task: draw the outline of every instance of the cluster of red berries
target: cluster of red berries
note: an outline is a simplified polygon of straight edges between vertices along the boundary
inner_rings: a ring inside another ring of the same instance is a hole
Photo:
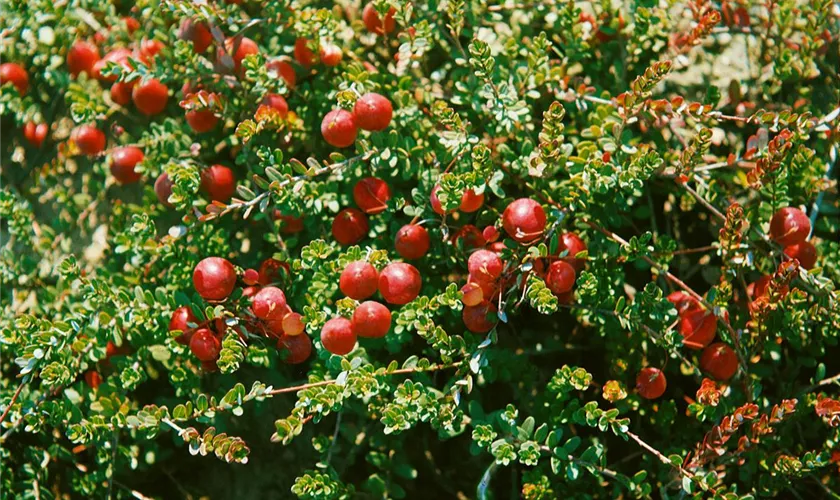
[[[331,145],[338,148],[348,147],[355,142],[359,129],[370,131],[382,131],[390,124],[393,113],[393,108],[390,100],[380,94],[373,92],[369,92],[357,99],[352,113],[341,108],[333,110],[326,114],[321,123],[321,132],[326,142]]]
[[[799,209],[792,207],[787,207],[777,211],[772,218],[770,224],[770,238],[782,245],[784,254],[793,259],[798,260],[801,267],[810,270],[816,264],[817,256],[816,247],[806,240],[811,231],[811,224],[809,218]]]

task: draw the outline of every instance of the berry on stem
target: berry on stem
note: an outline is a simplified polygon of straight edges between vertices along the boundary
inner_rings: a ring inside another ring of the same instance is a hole
[[[285,295],[283,291],[276,287],[270,286],[266,286],[259,291],[252,299],[252,308],[254,315],[261,319],[272,320],[281,320],[285,314],[285,309],[287,304]]]
[[[325,348],[333,354],[340,355],[345,355],[352,351],[356,343],[356,335],[353,331],[351,321],[342,317],[339,317],[328,320],[323,327],[321,333],[321,341]]]
[[[353,115],[349,112],[343,109],[336,109],[326,114],[321,124],[321,133],[327,143],[334,147],[341,148],[347,147],[355,143],[358,131]]]
[[[391,191],[387,183],[381,179],[374,177],[368,177],[360,180],[356,183],[353,189],[353,197],[356,204],[361,210],[367,214],[377,214],[385,211],[387,207],[387,203],[391,198]]]
[[[636,387],[641,397],[648,399],[657,399],[663,395],[667,386],[667,382],[664,373],[657,368],[652,367],[648,367],[642,369],[639,373],[636,380]]]
[[[148,116],[159,114],[165,109],[168,99],[168,88],[156,79],[149,79],[135,86],[132,92],[132,99],[135,105],[140,112]]]
[[[568,232],[560,235],[559,248],[559,252],[567,251],[566,256],[562,259],[564,260],[574,267],[576,272],[579,273],[584,269],[586,263],[585,259],[581,259],[575,258],[576,255],[587,250],[587,246],[579,236],[574,233]]]
[[[28,75],[24,68],[18,64],[14,63],[4,63],[0,65],[0,85],[7,83],[11,83],[17,89],[18,93],[22,96],[26,94],[28,89],[29,83]]]
[[[283,272],[286,276],[290,276],[290,268],[288,264],[282,261],[272,258],[266,258],[261,264],[258,271],[259,277],[258,283],[264,286],[273,283],[280,282],[284,277]]]
[[[504,264],[497,253],[487,250],[482,249],[476,251],[471,254],[468,260],[468,270],[471,277],[478,280],[492,281],[499,277],[502,273],[504,269]]]
[[[309,335],[284,335],[277,341],[277,348],[288,353],[286,357],[283,359],[284,363],[291,364],[299,364],[305,361],[310,356],[312,349],[312,343]]]
[[[369,226],[367,218],[359,209],[347,208],[338,213],[334,219],[332,225],[332,234],[336,241],[343,245],[351,245],[360,242],[367,234],[369,230]]]
[[[799,261],[800,266],[807,270],[811,270],[817,262],[817,251],[813,244],[807,241],[802,241],[802,242],[786,246],[784,249],[784,254],[791,258]]]
[[[225,48],[230,54],[234,62],[234,68],[237,73],[241,71],[241,65],[244,58],[249,55],[259,53],[259,48],[256,43],[252,39],[245,37],[240,37],[237,41],[237,37],[230,37],[225,42]]]
[[[192,130],[197,133],[204,133],[213,130],[218,123],[219,119],[213,111],[208,110],[190,110],[186,112],[185,119]]]
[[[419,295],[422,284],[422,279],[420,273],[413,265],[399,262],[395,262],[388,265],[380,272],[378,285],[379,290],[386,302],[396,305],[401,305],[409,303]]]
[[[484,202],[485,197],[483,193],[477,195],[473,189],[467,189],[462,196],[461,203],[459,207],[460,211],[467,213],[471,213],[480,209]]]
[[[295,336],[302,334],[305,329],[305,325],[303,322],[303,315],[293,312],[285,315],[282,320],[282,326],[286,335]]]
[[[701,309],[693,309],[685,313],[681,318],[679,327],[681,335],[685,338],[683,340],[685,346],[691,349],[699,350],[710,344],[715,338],[717,327],[717,320],[714,314],[708,311]]]
[[[395,247],[398,254],[404,259],[413,260],[421,258],[427,253],[430,247],[430,239],[428,231],[424,227],[414,224],[406,224],[397,232],[395,240]]]
[[[308,46],[307,39],[299,38],[295,41],[294,48],[294,56],[296,61],[303,66],[308,67],[312,65],[315,59],[315,54]]]
[[[232,292],[235,286],[237,277],[234,266],[226,259],[219,257],[208,257],[199,262],[194,269],[193,278],[193,283],[196,290],[203,299],[217,301],[226,299]]]
[[[346,296],[356,300],[363,300],[368,298],[376,292],[378,284],[378,274],[374,266],[365,261],[356,261],[348,264],[341,273],[339,281],[339,288]]]
[[[68,52],[67,57],[67,65],[71,75],[75,77],[83,72],[93,76],[93,67],[99,59],[99,49],[90,42],[79,40],[74,43]]]
[[[700,360],[700,366],[703,371],[711,375],[716,379],[721,381],[725,381],[729,379],[737,372],[738,366],[737,354],[727,345],[723,343],[714,343],[705,348],[702,353]]]
[[[168,327],[168,331],[180,331],[183,333],[174,340],[183,345],[188,345],[192,336],[192,332],[188,324],[189,323],[196,323],[199,321],[189,306],[179,306],[172,314]]]
[[[792,207],[786,207],[776,212],[772,218],[770,224],[770,237],[783,246],[788,246],[803,242],[809,234],[811,229],[810,219],[799,209]]]
[[[296,84],[296,74],[292,65],[283,60],[276,59],[265,63],[268,70],[277,73],[278,76],[284,79],[286,84],[289,89],[294,89]]]
[[[81,125],[73,130],[71,137],[78,147],[81,152],[89,156],[94,156],[102,152],[105,148],[106,142],[106,138],[104,133],[93,125]]]
[[[467,282],[461,289],[462,295],[462,303],[466,306],[477,306],[484,300],[484,296],[482,288],[476,281]]]
[[[325,66],[332,67],[337,66],[340,62],[342,58],[342,51],[337,45],[330,43],[322,44],[319,51],[320,60]]]
[[[396,27],[396,23],[395,18],[396,10],[394,7],[390,7],[383,21],[372,2],[364,7],[362,15],[363,21],[368,31],[380,35],[393,32]]]
[[[503,227],[510,237],[516,241],[523,244],[531,243],[542,235],[545,229],[546,223],[546,215],[541,205],[537,202],[528,198],[520,198],[510,203],[503,212]]]
[[[385,305],[372,301],[367,301],[360,304],[355,310],[352,317],[351,324],[353,331],[358,337],[371,338],[380,338],[385,336],[390,329],[391,321],[391,313]]]
[[[135,171],[136,165],[143,160],[144,156],[143,151],[136,147],[130,146],[115,148],[111,155],[110,170],[115,179],[122,184],[127,184],[137,182],[143,175]]]
[[[495,325],[496,321],[491,321],[491,315],[495,315],[496,308],[490,301],[484,301],[474,306],[464,306],[462,313],[462,320],[469,331],[480,334],[489,332]]]
[[[163,205],[169,208],[175,207],[174,205],[168,201],[172,193],[172,182],[167,174],[164,172],[159,175],[154,184],[154,190],[157,198]]]
[[[576,275],[574,267],[564,260],[559,260],[551,263],[545,278],[546,286],[556,295],[560,295],[571,291],[574,286]]]
[[[189,347],[192,353],[201,361],[209,362],[218,359],[221,349],[221,344],[218,338],[207,328],[203,328],[196,331],[192,336],[190,340]]]
[[[289,109],[288,104],[286,100],[283,96],[279,94],[275,94],[271,93],[266,95],[262,100],[262,104],[270,107],[275,110],[279,113],[281,117],[285,118],[288,114]]]
[[[45,123],[36,124],[30,121],[24,127],[24,137],[33,147],[40,148],[47,135],[50,127]]]
[[[228,202],[232,197],[236,190],[236,183],[235,178],[231,169],[225,166],[216,164],[206,169],[201,173],[201,187],[210,197],[214,201]]]
[[[381,131],[388,127],[391,121],[393,113],[393,109],[392,104],[389,99],[378,93],[371,92],[364,95],[357,100],[354,106],[353,115],[356,125],[363,130],[372,131]]]

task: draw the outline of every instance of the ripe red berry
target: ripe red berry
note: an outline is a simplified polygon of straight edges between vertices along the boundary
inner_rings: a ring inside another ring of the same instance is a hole
[[[482,247],[487,243],[482,234],[477,227],[471,224],[467,224],[463,226],[453,235],[452,240],[454,245],[465,250],[469,250]]]
[[[467,189],[462,196],[461,203],[459,207],[460,211],[467,213],[471,213],[480,209],[484,202],[485,197],[483,193],[477,195],[473,189]]]
[[[270,107],[277,111],[281,117],[285,118],[288,114],[289,109],[287,102],[283,96],[279,94],[268,94],[262,99],[262,104]]]
[[[681,316],[690,310],[700,308],[700,304],[696,299],[686,292],[682,291],[677,291],[667,295],[667,300],[673,303],[679,314]]]
[[[290,268],[288,264],[282,261],[272,258],[266,258],[261,264],[258,271],[259,275],[259,284],[264,286],[282,281],[284,276],[283,271],[287,277],[290,273]]]
[[[134,53],[130,50],[126,48],[117,48],[107,53],[103,58],[98,60],[93,66],[90,75],[102,82],[114,82],[118,79],[116,75],[103,75],[101,70],[105,69],[107,63],[112,62],[121,66],[125,69],[129,71],[133,69],[129,61],[129,58],[134,57]]]
[[[352,208],[347,208],[338,213],[334,219],[332,225],[332,234],[335,240],[344,245],[351,245],[360,242],[367,235],[369,228],[367,217],[359,210]]]
[[[727,345],[723,343],[714,343],[705,348],[702,353],[700,360],[700,366],[702,370],[717,379],[723,381],[730,379],[736,373],[738,366],[737,354]]]
[[[356,335],[353,331],[351,321],[342,317],[337,317],[326,322],[322,329],[320,338],[325,349],[334,354],[339,355],[345,355],[352,351],[356,343]]]
[[[294,234],[303,231],[304,227],[304,218],[291,215],[282,214],[279,210],[275,210],[273,216],[274,220],[280,220],[280,232],[284,234]]]
[[[802,242],[787,246],[783,249],[785,254],[792,259],[795,259],[799,261],[800,266],[808,270],[812,269],[816,263],[817,259],[817,251],[813,244],[807,241],[802,241]]]
[[[394,17],[396,13],[396,9],[392,7],[390,8],[385,17],[384,22],[380,17],[372,2],[365,6],[362,16],[363,21],[368,31],[380,35],[384,33],[390,33],[394,31],[396,27],[396,22]]]
[[[17,89],[18,93],[22,96],[26,94],[28,89],[29,83],[28,75],[22,66],[15,63],[4,63],[0,65],[0,85],[7,83],[11,83]]]
[[[47,135],[50,127],[45,123],[36,124],[30,121],[24,127],[24,137],[33,147],[40,148]]]
[[[127,184],[137,182],[143,175],[135,171],[136,165],[143,160],[144,156],[143,151],[136,147],[132,146],[125,146],[117,148],[112,152],[111,157],[110,170],[115,179],[122,184]]]
[[[136,81],[131,83],[123,82],[115,82],[111,87],[109,92],[112,101],[120,106],[124,106],[131,102],[133,90],[136,85]]]
[[[433,211],[439,215],[444,215],[448,213],[452,213],[456,210],[451,210],[445,211],[439,198],[437,193],[440,191],[441,187],[440,185],[435,185],[431,192],[430,197],[430,201]]]
[[[337,66],[340,62],[343,55],[341,49],[337,45],[329,43],[321,45],[319,52],[321,62],[326,66],[331,67]]]
[[[67,62],[68,68],[72,76],[77,76],[84,71],[89,75],[93,75],[93,67],[100,58],[98,48],[90,42],[84,41],[76,41],[67,53]]]
[[[358,130],[351,113],[343,109],[336,109],[327,113],[321,124],[321,132],[326,142],[332,146],[340,148],[348,147],[354,143],[356,139]]]
[[[246,37],[230,37],[225,42],[225,48],[232,57],[235,65],[234,69],[238,73],[241,69],[241,63],[246,56],[259,53],[259,48],[255,42],[251,39]]]
[[[770,237],[783,246],[788,246],[803,242],[807,237],[811,229],[810,219],[800,210],[792,207],[787,207],[776,212],[772,218],[770,224]]]
[[[386,128],[390,124],[393,113],[393,109],[390,100],[378,93],[370,92],[357,99],[353,111],[353,115],[356,125],[363,130],[372,131],[380,131]]]
[[[359,180],[355,185],[353,191],[353,197],[356,204],[359,208],[367,214],[377,214],[383,212],[387,207],[387,203],[390,199],[392,195],[388,184],[384,181],[375,177],[369,177]]]
[[[378,284],[379,290],[386,302],[396,305],[402,305],[412,301],[419,295],[422,284],[422,279],[420,273],[413,265],[399,262],[395,262],[388,265],[380,272]]]
[[[285,314],[285,308],[287,304],[285,295],[283,291],[276,287],[270,286],[266,286],[259,291],[252,299],[252,309],[256,317],[268,320],[281,320]]]
[[[159,114],[165,109],[168,99],[168,88],[156,79],[149,79],[135,86],[132,94],[132,98],[135,105],[140,112],[148,116]]]
[[[346,296],[356,300],[363,300],[368,298],[376,292],[378,284],[378,274],[375,268],[370,263],[363,261],[356,261],[348,264],[342,272],[339,281],[339,288]]]
[[[174,205],[168,201],[172,193],[172,182],[166,173],[161,173],[155,181],[154,188],[155,193],[159,201],[165,206],[171,209]]]
[[[294,56],[298,63],[307,67],[312,65],[315,58],[315,54],[308,46],[307,40],[302,38],[297,38],[294,47]]]
[[[147,64],[165,47],[164,43],[158,40],[145,39],[141,41],[139,51],[139,57],[141,61]]]
[[[398,254],[405,259],[412,260],[422,258],[428,251],[430,247],[430,239],[428,231],[424,227],[414,224],[406,224],[397,233],[395,240],[395,247]]]
[[[468,270],[471,277],[476,280],[492,281],[499,277],[502,273],[504,269],[504,264],[499,256],[494,252],[482,249],[476,251],[471,254],[468,260]]]
[[[717,328],[717,321],[715,315],[708,311],[701,309],[688,310],[681,318],[680,323],[680,332],[684,339],[683,341],[686,347],[697,350],[706,347],[714,340]]]
[[[243,273],[243,282],[247,285],[251,286],[255,285],[259,283],[260,276],[258,271],[252,268],[247,268]]]
[[[85,372],[84,377],[85,383],[92,389],[96,391],[101,384],[103,380],[101,375],[97,371],[93,370],[89,370]]]
[[[204,133],[213,130],[218,123],[219,119],[213,111],[208,110],[190,110],[186,112],[185,119],[192,130],[198,133]]]
[[[192,335],[192,333],[188,323],[197,323],[198,321],[191,308],[187,306],[181,306],[174,311],[171,317],[168,328],[169,332],[178,330],[178,331],[184,332],[175,339],[175,341],[183,345],[188,345]]]
[[[302,334],[305,329],[305,325],[303,322],[303,317],[301,314],[292,312],[285,315],[282,320],[283,329],[286,335],[295,336]]]
[[[385,305],[372,301],[367,301],[360,304],[355,310],[352,317],[351,324],[353,331],[358,337],[371,338],[380,338],[385,336],[390,329],[391,323],[391,313]]]
[[[484,300],[484,296],[482,288],[479,284],[473,281],[467,283],[461,288],[462,296],[462,303],[466,306],[476,306]]]
[[[546,286],[556,295],[560,295],[569,292],[574,286],[576,275],[574,268],[567,262],[563,260],[559,260],[551,263],[549,267],[548,272],[545,278]]]
[[[498,240],[500,233],[496,227],[491,225],[492,226],[486,226],[482,231],[482,237],[488,242],[492,243]]]
[[[310,356],[312,349],[312,342],[308,335],[295,335],[297,336],[283,335],[278,341],[277,348],[288,353],[283,361],[288,364],[298,364],[303,362]]]
[[[228,260],[218,257],[208,257],[199,262],[194,270],[193,277],[193,283],[195,288],[199,295],[208,300],[223,300],[231,294],[235,286],[237,278],[235,268]]]
[[[773,277],[769,275],[764,275],[747,287],[747,291],[753,301],[754,300],[767,295],[769,292],[769,287]],[[780,293],[782,297],[786,296],[789,292],[789,286],[784,286]]]
[[[221,344],[218,338],[207,328],[203,328],[196,331],[191,337],[189,345],[191,352],[201,361],[209,362],[218,359],[221,349]]]
[[[541,205],[537,202],[528,198],[520,198],[510,203],[506,208],[503,214],[503,226],[505,230],[511,238],[520,243],[527,243],[532,242],[541,236],[545,229],[546,223],[546,215]]]
[[[573,233],[565,233],[561,235],[558,249],[560,252],[567,251],[567,253],[563,260],[564,260],[574,267],[576,272],[579,273],[584,269],[586,261],[582,259],[575,258],[576,255],[587,250],[587,246],[577,234]]]
[[[281,60],[273,60],[266,63],[266,66],[269,71],[273,71],[280,77],[284,79],[286,84],[290,89],[294,89],[296,84],[296,74],[292,65],[285,61]]]
[[[194,51],[199,54],[204,52],[212,43],[213,37],[209,27],[203,22],[195,22],[186,18],[180,26],[179,37],[184,40],[192,41]]]
[[[89,156],[93,156],[102,152],[105,148],[106,142],[106,138],[103,132],[92,125],[82,125],[74,129],[71,137],[78,147],[81,152]]]
[[[666,379],[663,373],[658,368],[648,367],[642,369],[639,373],[636,380],[636,387],[641,397],[648,399],[656,399],[663,395],[666,389],[667,385]]]
[[[462,312],[462,320],[469,331],[481,334],[489,332],[495,325],[496,321],[490,318],[496,313],[496,307],[488,301],[484,301],[475,306],[465,306]]]
[[[125,16],[121,19],[125,25],[128,32],[130,34],[134,33],[141,26],[138,20],[132,17]]]
[[[231,169],[222,165],[213,165],[202,172],[201,177],[201,187],[210,197],[214,201],[228,202],[236,191],[236,183],[235,178]]]

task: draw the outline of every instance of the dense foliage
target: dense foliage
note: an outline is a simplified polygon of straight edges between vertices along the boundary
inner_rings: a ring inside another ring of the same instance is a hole
[[[2,126],[0,384],[0,489],[4,498],[102,497],[321,498],[671,498],[838,497],[840,350],[840,202],[835,165],[840,145],[840,7],[830,0],[642,0],[627,2],[337,1],[7,0],[2,7]]]

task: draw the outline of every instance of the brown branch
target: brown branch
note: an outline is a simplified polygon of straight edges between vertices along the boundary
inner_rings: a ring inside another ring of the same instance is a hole
[[[3,422],[9,413],[12,407],[15,403],[22,389],[27,381],[25,380],[20,383],[20,384],[13,395],[11,400],[8,405],[6,409],[0,417],[0,425]]]

